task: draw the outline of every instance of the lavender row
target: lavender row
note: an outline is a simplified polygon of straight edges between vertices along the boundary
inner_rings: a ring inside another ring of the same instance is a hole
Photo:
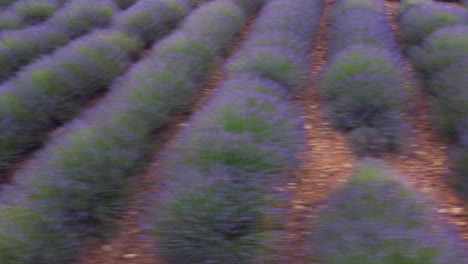
[[[6,9],[0,13],[0,32],[4,30],[12,30],[24,28],[30,25],[34,25],[43,22],[49,18],[58,10],[62,7],[66,0],[19,0]]]
[[[307,0],[296,1],[272,0],[262,9],[242,50],[229,61],[226,68],[230,78],[221,85],[209,104],[202,108],[188,124],[175,148],[170,154],[162,174],[166,180],[162,189],[167,190],[157,197],[152,218],[148,220],[152,225],[157,246],[170,263],[265,263],[278,260],[277,248],[285,245],[281,231],[283,209],[279,208],[285,201],[284,193],[275,191],[275,187],[284,185],[287,177],[283,172],[297,168],[304,145],[303,125],[297,106],[289,102],[290,92],[303,86],[308,67],[306,59],[315,32],[317,28],[323,2]]]
[[[361,162],[356,172],[331,197],[327,203],[326,210],[320,213],[318,220],[319,224],[312,241],[320,257],[319,261],[323,264],[371,264],[375,263],[384,264],[404,263],[409,264],[431,263],[446,264],[465,264],[468,256],[463,253],[463,243],[451,229],[445,224],[436,219],[440,218],[424,197],[415,190],[403,184],[403,180],[378,160],[366,160]]]
[[[45,23],[22,30],[6,32],[0,36],[0,82],[8,78],[22,66],[27,64],[40,56],[51,52],[61,46],[63,46],[73,39],[83,35],[95,28],[104,26],[110,23],[118,8],[111,1],[75,0],[67,4]]]
[[[287,177],[282,171],[296,169],[304,144],[302,128],[303,124],[297,107],[287,102],[287,92],[285,88],[273,81],[247,75],[235,77],[223,83],[210,103],[200,110],[188,124],[188,128],[182,134],[177,148],[171,153],[165,169],[162,174],[166,180],[154,208],[154,213],[149,220],[152,225],[157,246],[170,264],[193,263],[268,263],[278,258],[276,248],[283,246],[281,227],[283,225],[281,205],[286,200],[283,193],[275,192],[275,187],[285,185]]]
[[[4,127],[0,133],[0,173],[4,172],[20,154],[44,142],[49,131],[55,127],[71,119],[86,101],[98,91],[106,89],[116,77],[123,73],[143,47],[141,42],[136,34],[128,35],[119,30],[125,21],[110,30],[99,30],[81,38],[58,50],[50,56],[44,57],[27,67],[16,76],[0,86],[0,93],[3,97],[0,101],[0,127]],[[177,21],[181,21],[187,13],[190,4],[176,4],[171,0],[146,1],[147,4],[136,5],[127,11],[117,16],[120,21],[136,13],[155,17],[160,16],[160,30],[166,33],[175,27]],[[149,7],[160,6],[159,13]],[[142,8],[148,8],[148,13],[142,12]],[[156,31],[156,35],[160,37],[164,35]],[[143,29],[148,26],[143,24]]]
[[[461,192],[464,197],[468,198],[468,90],[466,86],[468,79],[468,69],[466,65],[468,58],[468,28],[467,21],[468,13],[464,8],[455,6],[439,7],[439,4],[429,2],[405,9],[401,21],[402,30],[410,31],[415,28],[425,33],[416,45],[408,47],[408,52],[415,68],[423,74],[428,88],[433,94],[433,119],[443,134],[456,143],[458,147],[451,156],[455,175],[450,182]],[[417,22],[424,22],[431,27],[423,27]]]
[[[323,1],[295,1],[290,3],[286,1],[271,1],[262,13],[262,18],[254,26],[253,30],[254,34],[247,40],[244,48],[228,64],[226,68],[229,73],[234,76],[240,74],[253,72],[258,75],[275,81],[291,90],[297,89],[303,85],[307,74],[309,64],[311,60],[309,53],[310,45],[312,38],[316,32],[318,27],[317,22],[321,12]]]
[[[151,54],[135,65],[113,85],[111,91],[100,104],[84,113],[83,117],[65,127],[61,136],[56,138],[16,175],[18,180],[17,187],[3,191],[3,200],[0,218],[0,262],[13,263],[38,263],[36,259],[42,259],[41,263],[62,264],[75,258],[82,237],[91,233],[106,233],[106,229],[120,211],[128,194],[128,177],[143,167],[147,157],[153,150],[155,133],[168,123],[171,116],[175,111],[187,109],[195,96],[199,94],[202,83],[212,71],[226,51],[231,40],[240,33],[247,20],[245,12],[230,0],[209,1],[193,12],[173,34],[153,46]],[[171,4],[189,8],[189,1],[177,0]]]
[[[332,20],[331,31],[329,35],[330,47],[336,47],[331,50],[331,58],[325,69],[321,82],[322,93],[328,102],[328,109],[329,115],[336,128],[350,133],[350,140],[355,151],[361,155],[373,155],[382,151],[391,151],[398,150],[401,145],[401,141],[407,133],[407,126],[403,120],[402,112],[405,99],[403,84],[404,77],[395,48],[396,47],[382,1],[378,0],[339,0],[332,12]],[[350,44],[345,46],[344,42]]]

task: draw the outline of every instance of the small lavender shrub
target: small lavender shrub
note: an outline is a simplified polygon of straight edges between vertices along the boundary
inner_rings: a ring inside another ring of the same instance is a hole
[[[393,33],[383,12],[381,13],[361,12],[360,10],[356,10],[340,17],[335,18],[332,22],[329,32],[330,46],[330,54],[334,54],[339,51],[349,46],[357,44],[368,45],[384,48],[392,49],[397,46],[393,39]]]
[[[97,27],[102,27],[108,25],[117,11],[117,7],[109,0],[102,1],[82,0],[70,2],[60,10],[53,15],[47,22],[47,24],[61,26],[71,39],[85,34]]]
[[[302,123],[295,108],[284,101],[285,89],[271,81],[244,74],[240,79],[235,78],[222,84],[219,92],[206,107],[196,114],[182,135],[180,144],[169,157],[168,165],[163,172],[167,179],[166,193],[158,201],[156,216],[157,220],[154,224],[158,244],[171,263],[185,263],[189,261],[197,263],[262,263],[258,258],[267,259],[267,251],[277,242],[275,234],[280,224],[276,206],[280,201],[278,196],[274,195],[273,187],[283,183],[284,177],[280,173],[296,166],[303,146]]]
[[[114,20],[114,23],[117,28],[128,34],[142,39],[145,43],[149,44],[165,35],[174,29],[174,28],[182,18],[186,16],[190,10],[190,4],[185,0],[179,0],[175,1],[163,0],[152,1],[144,0],[145,1],[140,1],[133,6],[117,16]]]
[[[0,31],[7,30],[22,29],[25,25],[22,16],[19,15],[15,12],[11,10],[4,10],[0,15]]]
[[[216,7],[209,9],[204,9],[204,13],[190,18],[185,21],[183,26],[185,31],[188,33],[196,35],[209,35],[211,39],[205,39],[208,41],[218,41],[225,32],[237,32],[241,31],[241,27],[247,22],[247,17],[245,12],[237,5],[228,1],[220,1],[212,5]],[[217,24],[212,24],[207,21],[207,18],[211,17],[216,14],[210,12],[216,12],[217,16],[222,16],[224,19],[223,23]],[[227,44],[223,44],[222,46],[227,46]]]
[[[0,213],[0,262],[11,264],[24,264],[28,263],[41,264],[61,264],[70,261],[76,261],[75,257],[81,243],[77,239],[77,234],[69,230],[59,222],[55,220],[53,216],[35,211],[28,205],[24,204],[22,205],[15,205],[15,207],[8,207],[2,206]]]
[[[154,236],[170,264],[197,263],[228,263],[237,264],[254,263],[266,250],[266,246],[261,242],[267,239],[273,239],[274,233],[266,228],[266,225],[273,225],[274,211],[265,206],[264,190],[259,182],[255,183],[256,175],[251,175],[251,180],[239,181],[236,175],[231,175],[221,171],[217,171],[209,175],[197,175],[192,172],[185,173],[186,182],[169,183],[167,187],[170,191],[166,192],[164,197],[157,207],[156,218],[154,222]]]
[[[467,23],[468,21],[468,13],[464,8],[456,6],[449,6],[439,3],[431,3],[418,6],[408,11],[402,16],[400,21],[402,30],[402,36],[404,41],[409,45],[419,45],[423,43],[424,39],[434,31],[439,28],[451,25]]]
[[[255,47],[245,50],[237,56],[233,58],[227,66],[228,71],[231,74],[254,73],[262,77],[271,79],[292,90],[297,89],[304,83],[306,74],[307,66],[306,58],[305,58],[299,53],[287,48],[277,47]]]
[[[468,38],[468,26],[464,25],[456,25],[454,26],[450,26],[438,29],[428,36],[421,47],[413,47],[409,50],[409,54],[416,68],[428,76],[432,75],[445,69],[460,60],[468,58]]]
[[[186,133],[181,147],[178,151],[179,155],[175,160],[175,166],[184,164],[203,169],[217,164],[238,170],[250,172],[269,172],[279,170],[286,167],[291,167],[298,163],[293,154],[299,152],[302,135],[300,133],[301,121],[295,117],[296,111],[274,95],[253,91],[235,91],[231,85],[239,85],[235,82],[227,83],[221,87],[229,91],[219,94],[216,101],[205,108],[195,119],[194,123]],[[259,84],[248,80],[243,85],[254,87]]]
[[[19,31],[4,32],[0,38],[0,82],[10,77],[17,70],[22,66],[30,62],[39,55],[52,51],[57,46],[65,45],[69,40],[68,36],[60,28],[47,25],[39,25],[41,26],[32,27]]]
[[[466,84],[468,81],[468,61],[464,60],[452,65],[452,66],[436,74],[430,79],[429,86],[436,95],[435,104],[435,121],[444,134],[461,143],[462,137],[463,135],[468,134],[468,91],[466,88]]]
[[[325,211],[319,217],[319,226],[313,240],[322,264],[397,264],[417,264],[424,263],[461,264],[466,262],[461,250],[462,246],[460,239],[448,232],[443,223],[433,223],[437,217],[431,208],[415,191],[407,187],[382,165],[373,161],[365,161],[357,171],[341,189],[332,196]]]
[[[14,11],[18,14],[22,16],[28,24],[37,24],[46,20],[50,17],[60,8],[63,1],[55,0],[30,0],[28,1],[21,1],[14,5]]]
[[[360,139],[354,142],[366,142],[366,139],[361,139],[365,135],[374,135],[368,139],[374,142],[386,142],[381,148],[391,150],[398,148],[400,140],[405,133],[402,118],[402,108],[404,101],[404,96],[402,84],[403,76],[392,53],[376,47],[359,45],[349,47],[336,54],[332,59],[325,72],[321,85],[325,97],[329,100],[331,117],[337,128],[349,131],[358,130],[352,134]],[[381,140],[377,140],[376,133],[380,134]],[[374,130],[369,134],[370,128]],[[365,131],[360,129],[366,127]]]

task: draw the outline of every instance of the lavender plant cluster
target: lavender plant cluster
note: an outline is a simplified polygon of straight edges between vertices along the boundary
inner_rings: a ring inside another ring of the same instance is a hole
[[[132,7],[123,12],[123,14],[116,16],[113,23],[117,29],[131,36],[139,38],[148,46],[156,40],[161,38],[173,30],[178,23],[185,15],[190,3],[186,3],[182,7],[180,0],[178,3],[170,0],[160,0],[156,1],[148,0],[141,0]]]
[[[40,56],[47,54],[68,43],[72,40],[87,33],[97,27],[102,27],[108,25],[117,10],[116,6],[109,0],[100,1],[84,0],[75,0],[67,4],[62,9],[55,13],[53,17],[41,25],[33,26],[23,30],[9,31],[3,33],[0,37],[0,82],[9,78],[21,67],[29,63]]]
[[[291,90],[298,89],[305,83],[308,69],[308,65],[311,60],[309,53],[310,44],[315,33],[318,27],[318,21],[323,5],[323,1],[271,1],[262,12],[262,18],[254,25],[253,30],[254,34],[246,41],[245,46],[226,66],[227,71],[233,76],[246,73],[254,73],[262,77],[270,79],[275,81]]]
[[[19,29],[44,22],[46,20],[51,17],[54,13],[62,7],[66,0],[19,0],[14,3],[6,9],[0,12],[0,32],[9,29],[7,30]]]
[[[66,46],[28,66],[16,76],[0,86],[0,169],[3,173],[19,154],[45,141],[47,132],[56,126],[70,119],[85,102],[96,92],[105,88],[132,63],[132,59],[142,47],[141,43],[118,31],[106,30],[101,30],[84,37]]]
[[[331,16],[331,26],[328,32],[328,38],[330,39],[329,48],[329,55],[332,55],[347,47],[355,44],[370,45],[388,49],[394,49],[398,46],[394,40],[392,30],[385,14],[385,9],[381,1],[359,1],[339,0],[334,7]]]
[[[333,195],[327,204],[327,209],[320,214],[318,219],[319,225],[312,240],[317,249],[321,264],[375,264],[414,264],[427,263],[450,264],[466,264],[467,257],[463,252],[463,245],[461,241],[446,223],[440,221],[435,213],[435,209],[415,190],[403,185],[403,180],[390,171],[382,162],[374,160],[364,160],[354,175]]]
[[[375,155],[383,151],[391,151],[398,150],[402,144],[402,140],[408,133],[407,126],[403,120],[402,113],[405,97],[403,85],[404,76],[398,58],[396,47],[382,1],[378,0],[340,0],[332,12],[332,23],[329,36],[331,51],[331,58],[324,71],[324,75],[321,81],[322,94],[329,102],[328,113],[335,126],[339,129],[350,132],[350,142],[358,155]]]
[[[262,263],[276,258],[274,248],[280,245],[280,233],[281,217],[279,213],[283,194],[275,193],[275,187],[282,185],[287,181],[282,171],[296,168],[299,162],[299,155],[304,148],[302,125],[298,109],[286,100],[286,89],[271,80],[249,75],[235,77],[223,83],[210,103],[200,110],[188,124],[188,128],[182,134],[177,148],[170,153],[166,168],[163,172],[166,181],[163,189],[167,191],[160,195],[155,211],[154,231],[158,244],[170,263]]]
[[[464,24],[468,23],[468,13],[464,7],[453,5],[448,5],[438,2],[427,2],[429,3],[422,4],[403,12],[400,20],[402,31],[402,37],[407,45],[420,45],[423,43],[425,38],[438,28],[459,24]]]
[[[76,255],[77,247],[83,235],[93,231],[101,235],[119,212],[128,193],[126,189],[128,177],[144,165],[145,157],[153,151],[154,133],[168,122],[171,114],[182,106],[188,105],[191,100],[198,92],[202,80],[206,79],[225,49],[226,38],[233,39],[241,30],[246,22],[246,13],[231,1],[222,0],[208,2],[192,13],[177,31],[154,46],[149,56],[132,67],[130,71],[116,81],[108,94],[101,103],[83,113],[83,117],[74,121],[65,127],[62,135],[56,138],[16,175],[17,185],[10,190],[3,190],[3,204],[12,206],[0,212],[0,262],[13,263],[38,263],[36,259],[45,260],[41,263],[65,263]],[[200,21],[198,17],[211,17],[210,24],[200,23],[198,28],[209,27],[213,24],[226,24],[225,29],[218,28],[212,34],[222,37],[217,42],[205,30],[202,34],[192,28],[193,21]],[[33,218],[18,216],[12,208],[22,208],[27,211],[24,215],[33,214]],[[183,7],[188,1],[176,0]],[[54,230],[51,235],[41,230]],[[29,194],[23,198],[19,197],[23,192]],[[15,252],[9,255],[1,252]],[[202,68],[200,62],[206,64]],[[56,249],[57,242],[60,247]]]
[[[281,214],[285,194],[275,191],[275,187],[284,185],[287,177],[283,171],[297,168],[304,144],[303,124],[296,106],[288,102],[292,90],[300,88],[308,67],[303,58],[307,56],[323,4],[316,1],[300,1],[272,0],[265,5],[252,28],[252,32],[239,52],[228,63],[226,68],[230,77],[221,86],[210,102],[195,115],[181,135],[176,148],[169,153],[162,173],[165,179],[163,190],[167,190],[158,196],[154,211],[156,221],[151,219],[157,244],[170,263],[269,263],[278,257],[275,250],[282,246],[280,227],[282,223]]]
[[[106,45],[114,45],[107,42],[106,37],[101,37],[102,31],[95,32],[74,42],[51,55],[52,58],[43,58],[30,66],[0,87],[0,91],[7,90],[2,93],[10,94],[4,101],[5,109],[3,115],[4,127],[12,127],[0,137],[2,142],[1,169],[6,169],[14,160],[16,156],[33,146],[39,144],[45,140],[45,135],[54,125],[62,123],[70,119],[90,95],[110,85],[111,81],[130,65],[135,54],[143,48],[137,35],[128,35],[120,30],[116,24],[113,29],[117,35],[120,43],[116,43],[114,47],[105,48]],[[163,32],[168,33],[187,13],[191,7],[186,0],[175,0],[171,2],[167,0],[159,0],[155,1],[148,1],[146,7],[154,6],[165,7],[157,10],[151,9],[145,11],[155,17],[160,14],[160,30],[154,32],[156,36],[162,37]],[[141,6],[136,5],[117,15],[116,20],[134,13],[146,14],[141,10]],[[92,38],[102,43],[93,48],[92,43],[96,42]],[[110,49],[100,54],[98,49]],[[118,71],[108,72],[113,68]],[[77,57],[73,53],[82,54]],[[42,113],[36,111],[43,108]],[[82,71],[88,71],[84,76]]]
[[[468,93],[465,85],[468,80],[468,69],[466,65],[468,58],[468,39],[467,10],[460,8],[453,7],[451,11],[453,20],[449,23],[434,24],[434,30],[424,38],[420,45],[408,46],[408,52],[415,67],[423,74],[428,88],[433,94],[433,119],[444,135],[456,142],[459,148],[451,154],[455,175],[450,181],[460,191],[463,196],[468,197],[468,166],[466,165],[468,149]],[[437,4],[426,4],[410,9],[404,13],[408,17],[419,15],[412,10],[419,10],[435,8]],[[403,29],[413,26],[402,19],[402,25]],[[445,12],[450,9],[439,9]],[[455,19],[457,13],[460,19]],[[438,14],[438,9],[433,13]]]

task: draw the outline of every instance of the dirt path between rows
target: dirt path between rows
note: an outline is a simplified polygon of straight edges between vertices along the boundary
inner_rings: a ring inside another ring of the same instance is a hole
[[[192,115],[178,115],[172,119],[172,121],[158,136],[157,142],[161,142],[158,147],[150,165],[146,172],[134,177],[131,184],[135,192],[128,205],[117,224],[115,234],[109,241],[101,241],[97,239],[90,239],[86,244],[81,255],[81,260],[77,263],[84,264],[126,264],[131,263],[146,264],[165,263],[164,259],[153,252],[154,246],[146,235],[148,235],[142,225],[142,217],[149,214],[150,205],[148,202],[148,196],[157,193],[159,184],[162,180],[158,175],[153,173],[161,167],[160,163],[164,158],[166,153],[169,153],[176,143],[181,130],[185,126]],[[212,96],[216,89],[227,77],[223,70],[223,66],[227,60],[241,48],[242,44],[250,33],[256,19],[254,16],[249,22],[241,34],[234,42],[233,46],[229,52],[227,57],[214,72],[202,89],[202,93],[195,103],[194,112],[203,107]]]
[[[307,145],[307,150],[304,156],[304,166],[297,174],[297,182],[289,183],[287,187],[293,191],[291,220],[288,224],[288,237],[290,250],[287,262],[296,264],[315,263],[313,255],[313,248],[310,244],[310,235],[313,231],[314,219],[323,208],[323,203],[340,183],[344,181],[355,166],[356,158],[352,152],[344,134],[332,128],[325,116],[324,111],[326,106],[320,95],[320,89],[318,82],[321,76],[323,69],[327,62],[327,53],[328,45],[327,32],[330,25],[329,14],[336,0],[327,0],[320,21],[319,30],[315,39],[312,44],[311,50],[314,60],[310,70],[311,83],[297,97],[297,101],[300,105],[304,116]]]

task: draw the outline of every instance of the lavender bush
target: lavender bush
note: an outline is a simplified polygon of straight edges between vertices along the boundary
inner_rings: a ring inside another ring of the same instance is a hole
[[[54,14],[63,4],[66,0],[23,0],[15,3],[12,7],[15,12],[23,17],[24,21],[28,24],[37,24],[46,20]]]
[[[285,89],[271,81],[249,76],[241,79],[233,79],[222,84],[220,90],[206,107],[197,113],[181,136],[181,142],[171,155],[166,169],[163,173],[167,180],[167,193],[160,199],[156,214],[157,220],[154,224],[159,243],[171,263],[183,263],[187,261],[199,263],[257,263],[259,255],[265,262],[267,246],[275,240],[275,226],[279,220],[273,204],[278,203],[278,197],[271,195],[273,187],[284,183],[282,171],[296,167],[298,163],[298,157],[303,149],[302,123],[295,108],[284,101]]]
[[[400,65],[394,60],[394,54],[383,49],[370,46],[357,45],[346,48],[332,57],[321,82],[321,87],[324,95],[329,101],[331,117],[337,128],[349,131],[353,131],[352,140],[357,142],[385,142],[380,146],[355,145],[358,149],[363,148],[382,149],[397,149],[400,144],[401,137],[405,134],[402,118],[402,107],[404,103],[404,94],[402,84],[403,74],[400,70]],[[366,140],[365,136],[374,136]]]
[[[392,30],[383,11],[381,12],[370,12],[366,10],[358,10],[358,9],[353,12],[349,12],[345,15],[337,17],[332,20],[332,24],[329,30],[328,36],[330,40],[329,49],[329,53],[333,54],[351,45],[359,44],[370,45],[383,48],[391,49],[395,49],[397,45],[394,40]]]
[[[430,76],[445,69],[459,60],[468,58],[468,38],[468,26],[464,25],[456,25],[454,26],[450,26],[438,29],[428,36],[421,47],[413,47],[409,50],[409,54],[416,68],[424,74]]]
[[[85,34],[97,27],[107,26],[117,12],[117,8],[113,2],[109,0],[100,1],[84,0],[75,0],[68,3],[60,10],[53,15],[46,23],[49,25],[60,25],[70,38],[75,38]]]
[[[406,12],[402,16],[400,21],[402,30],[402,36],[404,41],[409,45],[419,45],[423,43],[424,39],[434,31],[439,28],[451,25],[467,23],[468,21],[468,13],[464,8],[452,5],[448,6],[444,4],[435,2],[417,6]]]
[[[169,120],[170,115],[182,105],[188,104],[196,93],[203,79],[212,71],[209,67],[205,72],[195,71],[200,60],[211,65],[220,54],[193,52],[184,52],[180,49],[171,53],[166,45],[171,45],[174,38],[181,39],[185,33],[185,40],[195,43],[197,38],[202,44],[205,35],[185,30],[184,22],[177,32],[154,46],[150,55],[136,65],[127,73],[116,81],[110,92],[99,105],[83,113],[83,117],[65,127],[62,135],[56,138],[16,175],[17,183],[14,194],[26,193],[31,194],[28,199],[28,207],[33,208],[45,219],[44,224],[54,227],[56,222],[63,226],[62,234],[70,233],[89,234],[90,231],[102,234],[107,230],[101,228],[107,226],[121,209],[126,197],[127,178],[144,163],[144,157],[153,151],[154,132],[162,128]],[[55,255],[45,255],[35,252],[33,246],[40,243],[45,253],[55,250],[48,247],[47,239],[53,239],[50,246],[54,246],[54,238],[34,236],[35,219],[25,222],[14,230],[2,228],[10,225],[11,218],[0,222],[0,238],[16,235],[26,238],[21,241],[9,241],[9,247],[21,248],[22,252],[16,252],[9,259],[18,259],[25,255],[35,255],[45,260],[58,260],[63,263],[75,256],[73,251],[67,255],[67,249],[57,250]],[[192,17],[206,14],[204,9],[238,10],[240,16],[243,11],[229,1],[212,1],[202,6],[191,14]],[[212,16],[211,23],[222,23],[227,17],[218,15],[223,12],[209,12]],[[228,42],[220,38],[218,42],[210,42],[209,50],[225,50],[217,45]],[[223,38],[232,38],[239,33],[241,26],[231,32],[225,31]],[[4,250],[7,245],[1,241],[0,252]],[[64,237],[63,247],[71,244]],[[35,264],[34,259],[23,262]],[[44,215],[51,215],[50,219]]]
[[[22,17],[12,10],[6,10],[0,13],[0,32],[7,30],[21,29],[25,26]]]
[[[465,61],[461,61],[434,75],[429,82],[429,86],[436,95],[435,102],[435,120],[439,127],[446,135],[460,143],[463,141],[463,135],[468,135],[468,90],[465,88],[468,81],[468,62],[466,59]]]
[[[141,0],[133,6],[114,18],[114,23],[116,28],[132,36],[140,38],[148,45],[172,31],[181,19],[186,16],[190,9],[190,3],[186,0],[159,0],[155,1],[149,0]]]
[[[69,39],[66,33],[56,26],[42,25],[37,26],[18,31],[5,32],[0,38],[0,82],[8,78],[22,66],[35,59],[38,55],[50,52],[57,46],[61,46],[67,43]]]
[[[229,73],[235,75],[247,73],[254,73],[260,76],[276,81],[290,89],[296,89],[304,84],[305,78],[307,72],[309,56],[308,51],[314,34],[317,28],[318,20],[323,2],[315,1],[271,1],[262,11],[262,18],[254,25],[252,37],[247,40],[244,46],[245,48],[230,61],[227,66]]]
[[[91,95],[107,86],[131,64],[132,58],[141,47],[139,43],[122,33],[113,31],[97,31],[96,33],[85,37],[30,65],[14,78],[0,86],[0,127],[2,127],[0,134],[0,169],[2,173],[15,158],[20,153],[42,142],[48,131],[55,126],[71,118],[74,114]]]
[[[423,263],[456,264],[466,263],[466,257],[462,253],[462,242],[445,227],[444,223],[434,222],[437,217],[434,209],[414,190],[403,185],[399,179],[379,162],[369,160],[362,163],[357,171],[339,191],[332,196],[325,211],[319,217],[319,226],[313,240],[322,264],[375,264],[418,264]]]

